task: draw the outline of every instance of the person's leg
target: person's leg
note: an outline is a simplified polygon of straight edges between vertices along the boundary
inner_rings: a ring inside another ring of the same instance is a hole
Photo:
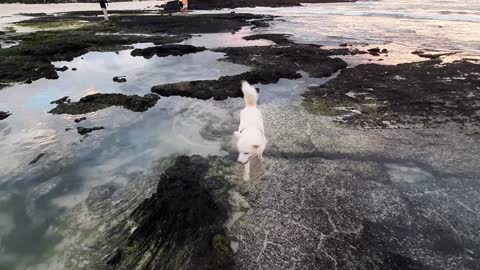
[[[108,16],[108,12],[107,12],[106,8],[102,8],[102,9],[104,16],[105,21],[108,21],[109,20]]]

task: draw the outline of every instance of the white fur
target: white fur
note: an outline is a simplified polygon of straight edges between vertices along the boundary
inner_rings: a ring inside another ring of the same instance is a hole
[[[234,132],[234,135],[238,138],[237,147],[239,154],[238,161],[246,166],[243,178],[246,181],[250,180],[250,162],[251,158],[257,157],[263,162],[263,153],[267,144],[267,140],[265,136],[262,113],[257,107],[258,94],[255,88],[245,81],[242,81],[242,91],[244,95],[245,107],[240,113],[240,123],[238,131]]]

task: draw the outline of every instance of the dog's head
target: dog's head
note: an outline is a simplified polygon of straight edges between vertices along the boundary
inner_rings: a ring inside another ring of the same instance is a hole
[[[250,129],[246,129],[241,132],[235,132],[234,135],[238,138],[237,147],[238,153],[239,151],[238,162],[243,164],[247,163],[251,158],[258,155],[261,147],[264,142],[263,136],[260,132]]]

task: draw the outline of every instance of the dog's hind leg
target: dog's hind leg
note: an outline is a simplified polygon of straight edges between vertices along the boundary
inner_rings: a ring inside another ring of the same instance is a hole
[[[249,161],[245,164],[245,168],[243,176],[243,180],[245,181],[249,181],[250,179],[250,161]]]

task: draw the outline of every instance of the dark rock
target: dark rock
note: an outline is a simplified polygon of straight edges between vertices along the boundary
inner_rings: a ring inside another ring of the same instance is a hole
[[[0,111],[0,120],[1,120],[5,119],[11,115],[11,113],[2,111]]]
[[[170,44],[172,45],[166,45],[153,47],[142,49],[136,49],[131,52],[131,56],[142,56],[147,59],[149,59],[155,55],[159,57],[174,56],[179,56],[187,54],[195,53],[200,52],[205,50],[205,47],[197,47],[190,45]]]
[[[264,46],[244,47],[217,49],[217,51],[226,53],[225,61],[246,65],[252,67],[252,74],[257,70],[261,70],[266,73],[270,72],[274,69],[277,73],[286,74],[290,74],[299,70],[307,71],[313,77],[324,77],[329,76],[337,71],[346,67],[348,63],[338,58],[333,58],[327,57],[338,53],[334,50],[325,50],[320,48],[321,46],[309,44],[292,44],[288,46],[279,47],[275,46]]]
[[[126,76],[115,76],[114,78],[113,76],[113,81],[119,83],[123,83],[127,81],[128,80],[124,77]]]
[[[354,107],[363,113],[351,119],[350,124],[368,127],[386,127],[390,124],[419,124],[429,126],[437,126],[447,122],[455,122],[461,124],[469,123],[475,125],[479,125],[480,119],[478,112],[480,108],[480,81],[476,74],[480,74],[480,65],[465,61],[458,61],[440,65],[440,60],[415,63],[410,63],[391,66],[367,64],[344,70],[339,76],[323,85],[318,87],[314,87],[304,94],[306,98],[305,105],[313,112],[319,109],[325,111],[325,105],[321,108],[313,104],[332,104],[326,107],[339,106]]]
[[[191,97],[205,100],[212,98],[215,100],[223,100],[229,97],[244,97],[240,87],[243,79],[253,84],[258,83],[277,83],[280,78],[295,79],[301,78],[301,75],[295,71],[290,71],[260,70],[258,71],[243,73],[239,75],[229,76],[223,76],[216,80],[208,80],[184,82],[160,85],[152,87],[151,91],[162,96],[176,96]]]
[[[166,170],[158,180],[158,185],[155,193],[140,203],[130,215],[128,221],[113,229],[102,244],[107,246],[103,252],[108,254],[99,265],[98,269],[137,269],[141,266],[146,269],[168,269],[227,270],[233,268],[233,254],[223,226],[227,219],[228,203],[228,186],[224,180],[207,175],[211,165],[207,159],[199,156],[188,157],[182,156],[177,158],[174,165]],[[210,189],[206,183],[210,181],[219,182],[215,189]]]
[[[64,67],[57,67],[56,66],[55,71],[59,71],[63,72],[68,70],[68,67],[66,66],[62,66]]]
[[[57,104],[70,103],[71,101],[68,96],[65,96],[61,98],[53,101],[49,103],[52,104]]]
[[[30,79],[27,80],[23,83],[27,84],[31,84],[32,82],[32,80]]]
[[[33,160],[29,162],[29,166],[30,165],[37,163],[45,154],[46,153],[42,153],[38,155],[33,159]]]
[[[338,46],[342,47],[346,47],[349,45],[347,43],[343,43]]]
[[[167,36],[153,36],[149,37],[133,35],[95,35],[96,31],[78,30],[66,30],[62,31],[40,31],[33,33],[18,35],[17,38],[21,40],[20,45],[0,50],[0,83],[23,82],[29,80],[33,81],[41,78],[54,79],[58,79],[58,75],[55,67],[50,63],[53,61],[70,61],[79,56],[91,51],[114,51],[126,47],[125,45],[142,42],[153,42],[160,44],[175,42],[179,42],[187,38],[186,36],[179,37]]]
[[[80,123],[80,122],[85,120],[88,118],[84,117],[80,117],[82,118],[78,118],[73,121],[76,123]]]
[[[101,130],[105,129],[103,128],[105,127],[97,127],[87,128],[81,127],[77,127],[77,132],[81,135],[85,135],[94,131]]]
[[[73,68],[70,70],[74,71],[77,71],[77,68]]]
[[[259,83],[266,84],[278,82],[280,78],[291,79],[297,79],[302,76],[297,71],[302,70],[308,72],[313,77],[322,77],[329,76],[335,72],[347,66],[346,62],[338,58],[333,58],[327,57],[334,51],[324,50],[315,45],[293,44],[286,47],[267,46],[261,47],[246,47],[217,49],[216,51],[222,52],[226,54],[225,61],[246,65],[252,67],[252,71],[232,76],[223,76],[216,80],[208,80],[184,82],[154,86],[151,91],[162,96],[177,96],[192,97],[202,99],[208,99],[223,100],[229,97],[243,97],[240,87],[240,81],[245,80],[253,84]]]
[[[291,35],[283,34],[255,34],[257,35],[252,35],[244,37],[243,38],[243,39],[248,40],[256,40],[263,39],[272,41],[279,45],[289,45],[294,43],[287,38]]]
[[[65,128],[65,131],[69,131],[73,128]]]
[[[426,53],[422,51],[415,51],[411,53],[417,55],[420,57],[432,59],[437,59],[443,56],[446,56],[456,54],[456,52],[442,53],[433,54],[429,53]]]
[[[6,33],[2,31],[0,31],[0,35],[5,35]]]
[[[58,79],[58,75],[51,61],[70,61],[90,51],[116,51],[129,48],[130,44],[150,42],[159,45],[180,42],[188,38],[190,33],[212,33],[235,32],[246,26],[264,26],[274,17],[270,16],[234,13],[236,14],[216,14],[180,16],[132,15],[112,16],[108,24],[92,24],[78,29],[58,31],[41,31],[15,36],[22,42],[17,46],[0,50],[0,88],[13,82],[23,82],[29,79],[33,81],[41,78]],[[40,28],[42,23],[61,22],[67,20],[80,20],[97,21],[102,19],[98,17],[98,12],[90,12],[85,16],[80,16],[74,13],[64,13],[58,16],[45,16],[27,20],[19,23],[37,24]],[[133,33],[162,34],[147,36],[122,34],[114,35],[95,35],[100,32],[105,33]]]
[[[110,32],[145,33],[150,34],[166,34],[181,35],[203,33],[228,33],[235,32],[246,26],[256,25],[255,22],[272,20],[272,16],[259,15],[240,13],[231,14],[226,12],[225,14],[189,14],[189,16],[169,16],[147,15],[127,15],[112,17],[108,25],[98,30]],[[166,44],[164,41],[160,44]]]
[[[295,0],[258,0],[254,1],[232,0],[204,0],[202,1],[195,1],[189,2],[188,8],[194,10],[205,10],[229,8],[250,7],[264,6],[265,7],[281,7],[296,6],[300,6],[300,3],[317,3],[340,2],[353,2],[355,1],[343,0],[301,0],[303,1]],[[170,1],[165,4],[160,6],[165,10],[172,11],[179,11],[179,6],[177,1]]]
[[[77,102],[65,103],[58,103],[57,107],[49,111],[49,113],[58,114],[83,114],[107,108],[113,106],[120,106],[126,109],[136,112],[143,112],[154,106],[160,97],[156,95],[146,95],[143,97],[136,95],[129,96],[121,94],[92,94],[94,95],[89,95],[82,98]]]
[[[379,50],[381,49],[377,47],[375,48],[368,49],[368,53],[369,53],[374,56],[378,56],[382,53],[384,54],[388,53],[388,50],[386,49]]]

